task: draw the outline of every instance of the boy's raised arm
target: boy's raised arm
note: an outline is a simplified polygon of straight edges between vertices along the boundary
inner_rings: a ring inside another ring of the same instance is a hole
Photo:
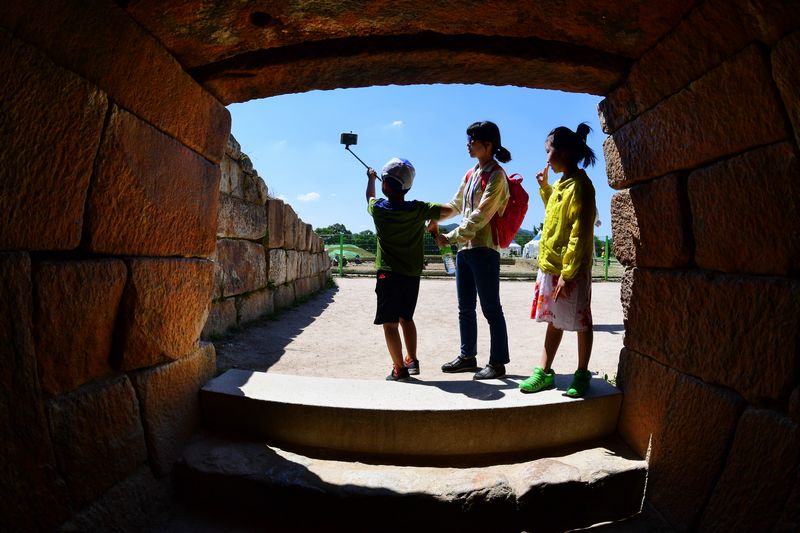
[[[377,178],[377,174],[375,170],[371,167],[367,169],[367,173],[368,181],[366,191],[366,199],[368,203],[370,199],[375,197],[375,181]]]

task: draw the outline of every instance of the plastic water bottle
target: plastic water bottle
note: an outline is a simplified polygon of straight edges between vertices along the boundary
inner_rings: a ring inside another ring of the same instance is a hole
[[[450,246],[446,246],[439,249],[442,257],[445,268],[446,273],[450,275],[455,274],[456,270],[455,263],[455,259]]]

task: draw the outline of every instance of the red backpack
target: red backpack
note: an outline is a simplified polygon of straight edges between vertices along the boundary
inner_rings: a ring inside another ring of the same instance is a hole
[[[492,218],[490,222],[494,244],[502,248],[507,248],[511,243],[522,225],[525,216],[528,208],[529,196],[522,186],[523,177],[516,173],[507,177],[510,196],[504,212],[502,216],[496,213]],[[481,186],[485,190],[487,182],[493,171],[481,172]],[[472,169],[466,175],[465,184],[472,175]]]

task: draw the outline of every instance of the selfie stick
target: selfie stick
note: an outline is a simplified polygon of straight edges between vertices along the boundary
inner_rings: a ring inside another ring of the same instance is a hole
[[[369,169],[370,167],[365,163],[351,150],[350,151],[349,145],[346,145],[345,149],[351,153],[361,164],[365,166],[365,168]]]

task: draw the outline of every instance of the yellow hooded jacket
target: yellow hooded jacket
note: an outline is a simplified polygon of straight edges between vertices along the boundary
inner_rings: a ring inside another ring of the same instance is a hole
[[[574,279],[583,268],[591,267],[593,252],[593,226],[596,214],[595,191],[589,178],[584,170],[580,169],[571,175],[562,177],[553,187],[548,184],[540,189],[540,195],[545,205],[545,216],[542,234],[540,238],[539,267],[543,272],[561,276],[568,281]]]

